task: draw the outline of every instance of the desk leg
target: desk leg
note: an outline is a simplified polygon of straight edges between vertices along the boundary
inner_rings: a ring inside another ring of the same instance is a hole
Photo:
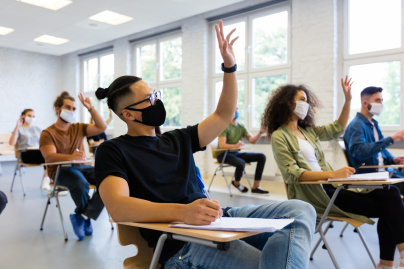
[[[167,233],[163,233],[160,237],[156,246],[152,259],[151,263],[149,268],[151,269],[155,269],[158,263],[158,261],[160,257],[162,249],[167,238]]]
[[[320,221],[316,228],[315,233],[319,232],[319,231],[327,217],[330,210],[332,206],[333,205],[336,198],[341,189],[345,187],[342,185],[343,186],[339,186],[334,193]]]

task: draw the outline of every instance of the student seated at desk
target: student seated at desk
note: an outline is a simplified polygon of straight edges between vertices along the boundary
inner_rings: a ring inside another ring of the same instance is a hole
[[[85,160],[85,156],[83,140],[85,136],[91,136],[96,135],[102,132],[106,129],[106,124],[93,106],[89,98],[84,98],[80,93],[79,98],[84,107],[90,112],[95,124],[71,123],[75,118],[75,99],[66,92],[64,92],[54,101],[54,106],[58,121],[43,131],[40,138],[40,149],[47,163],[66,161],[76,161]],[[90,199],[88,192],[90,184],[95,184],[94,173],[94,167],[86,165],[74,164],[69,167],[61,167],[60,170],[57,184],[68,188],[74,201],[76,206],[75,213],[70,215],[70,219],[75,233],[79,240],[83,240],[85,235],[91,235],[93,231],[90,218],[96,220],[101,212],[104,206],[97,190]],[[56,166],[49,166],[49,174],[54,177],[56,170]]]
[[[224,149],[229,150],[226,155],[225,152],[218,152],[217,160],[222,163],[224,156],[226,157],[224,163],[237,167],[236,168],[234,176],[235,180],[231,184],[241,192],[247,192],[248,188],[241,184],[240,182],[245,166],[246,162],[257,162],[255,174],[254,183],[251,192],[258,194],[268,194],[269,192],[259,187],[266,160],[266,156],[264,154],[255,152],[240,152],[239,149],[244,146],[244,142],[240,141],[244,138],[253,144],[257,143],[263,132],[261,129],[256,136],[252,136],[245,127],[245,126],[237,121],[239,114],[238,107],[236,107],[234,117],[227,127],[219,136],[218,149]]]
[[[338,119],[332,123],[322,126],[314,126],[314,113],[319,103],[315,95],[304,86],[284,85],[274,91],[264,113],[263,122],[271,139],[274,157],[285,181],[288,185],[289,199],[299,199],[308,202],[314,206],[319,214],[324,212],[335,190],[333,186],[328,184],[320,185],[314,185],[298,184],[303,181],[327,180],[329,178],[347,178],[355,172],[355,168],[347,167],[334,171],[326,160],[320,142],[338,138],[344,131],[348,120],[352,96],[350,79],[341,80],[345,98],[345,103]],[[369,218],[379,218],[377,226],[380,248],[380,265],[376,268],[392,268],[396,246],[400,252],[400,266],[404,266],[404,205],[401,199],[399,189],[392,185],[389,190],[385,189],[368,190],[364,189],[359,193],[347,190],[341,190],[330,212],[330,215],[345,216],[365,222],[372,223]]]
[[[368,87],[361,91],[361,109],[348,126],[344,136],[344,143],[346,148],[346,152],[350,165],[355,166],[362,163],[366,165],[372,165],[376,166],[381,165],[404,164],[404,156],[394,156],[386,149],[395,142],[404,140],[404,129],[388,137],[384,137],[379,126],[377,121],[373,117],[382,113],[383,107],[383,98],[382,93],[383,89],[379,87]],[[370,168],[368,169],[357,169],[356,173],[366,173],[380,171],[385,171],[385,168]],[[398,178],[404,178],[404,171],[395,170],[391,177]],[[402,194],[404,192],[404,183],[398,183],[397,186]]]
[[[108,97],[108,105],[120,119],[127,124],[128,130],[126,134],[102,143],[96,151],[95,170],[97,182],[102,199],[114,221],[139,222],[163,222],[180,221],[190,224],[210,224],[220,217],[283,218],[294,218],[294,223],[274,233],[264,233],[229,243],[230,247],[226,252],[215,248],[192,243],[170,240],[165,243],[159,262],[166,268],[231,268],[307,268],[311,243],[315,224],[315,212],[309,204],[299,201],[272,202],[264,205],[221,209],[217,201],[206,200],[198,183],[193,153],[202,150],[222,132],[233,118],[237,99],[236,63],[232,47],[237,38],[230,39],[234,30],[225,38],[223,31],[223,25],[220,21],[220,28],[215,26],[220,49],[224,64],[223,90],[216,111],[198,125],[166,132],[156,136],[155,127],[164,124],[166,111],[158,93],[140,78],[132,76],[123,76],[118,78],[106,89],[99,88],[96,93],[99,99]],[[161,232],[142,229],[141,233],[150,246],[155,247]]]
[[[32,148],[39,148],[39,141],[40,135],[42,131],[40,127],[33,125],[35,118],[35,111],[32,109],[24,109],[21,114],[13,131],[9,141],[10,146],[15,146],[16,144],[16,149]],[[39,149],[37,150],[30,150],[21,152],[21,161],[28,164],[40,164],[45,162],[45,161]],[[48,175],[46,167],[44,165],[44,176],[42,180],[41,188],[45,190],[50,190],[50,179]]]

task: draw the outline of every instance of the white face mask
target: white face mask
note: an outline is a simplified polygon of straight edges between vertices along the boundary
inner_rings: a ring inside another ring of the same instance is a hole
[[[27,124],[32,124],[34,122],[34,118],[32,117],[30,117],[26,116],[25,118],[25,122],[29,123]]]
[[[383,108],[383,104],[377,103],[370,103],[371,107],[372,108],[368,111],[372,114],[378,116],[382,113]]]
[[[303,120],[307,115],[309,108],[310,105],[307,103],[303,101],[295,101],[296,105],[296,106],[293,112],[295,112],[293,113],[299,117],[299,118]]]
[[[74,120],[75,116],[75,113],[71,111],[63,109],[62,110],[60,114],[60,118],[69,123],[70,123]]]

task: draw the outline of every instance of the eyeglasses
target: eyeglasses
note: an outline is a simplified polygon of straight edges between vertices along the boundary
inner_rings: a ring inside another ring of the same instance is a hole
[[[133,106],[135,106],[141,103],[148,101],[150,102],[151,106],[153,106],[155,105],[157,100],[160,99],[161,99],[161,91],[157,91],[157,93],[154,89],[153,92],[150,97],[140,101],[132,104],[124,108],[125,109],[131,110],[134,111],[138,111],[139,109],[130,108]]]

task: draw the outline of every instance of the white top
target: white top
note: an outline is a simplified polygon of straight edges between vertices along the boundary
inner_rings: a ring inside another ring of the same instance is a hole
[[[18,129],[17,148],[39,147],[39,140],[41,132],[40,128],[36,126],[33,126],[29,129],[22,126],[21,125]]]
[[[300,149],[303,155],[311,168],[312,172],[313,171],[319,172],[322,171],[317,159],[315,155],[315,153],[314,149],[310,143],[306,140],[300,139],[302,138],[297,137],[298,139]]]
[[[380,151],[378,154],[378,160],[379,166],[383,166],[384,164],[384,160]],[[372,122],[374,134],[375,136],[375,140],[376,142],[379,141],[379,136],[376,128],[374,124]],[[385,168],[379,168],[378,171],[385,171]]]

